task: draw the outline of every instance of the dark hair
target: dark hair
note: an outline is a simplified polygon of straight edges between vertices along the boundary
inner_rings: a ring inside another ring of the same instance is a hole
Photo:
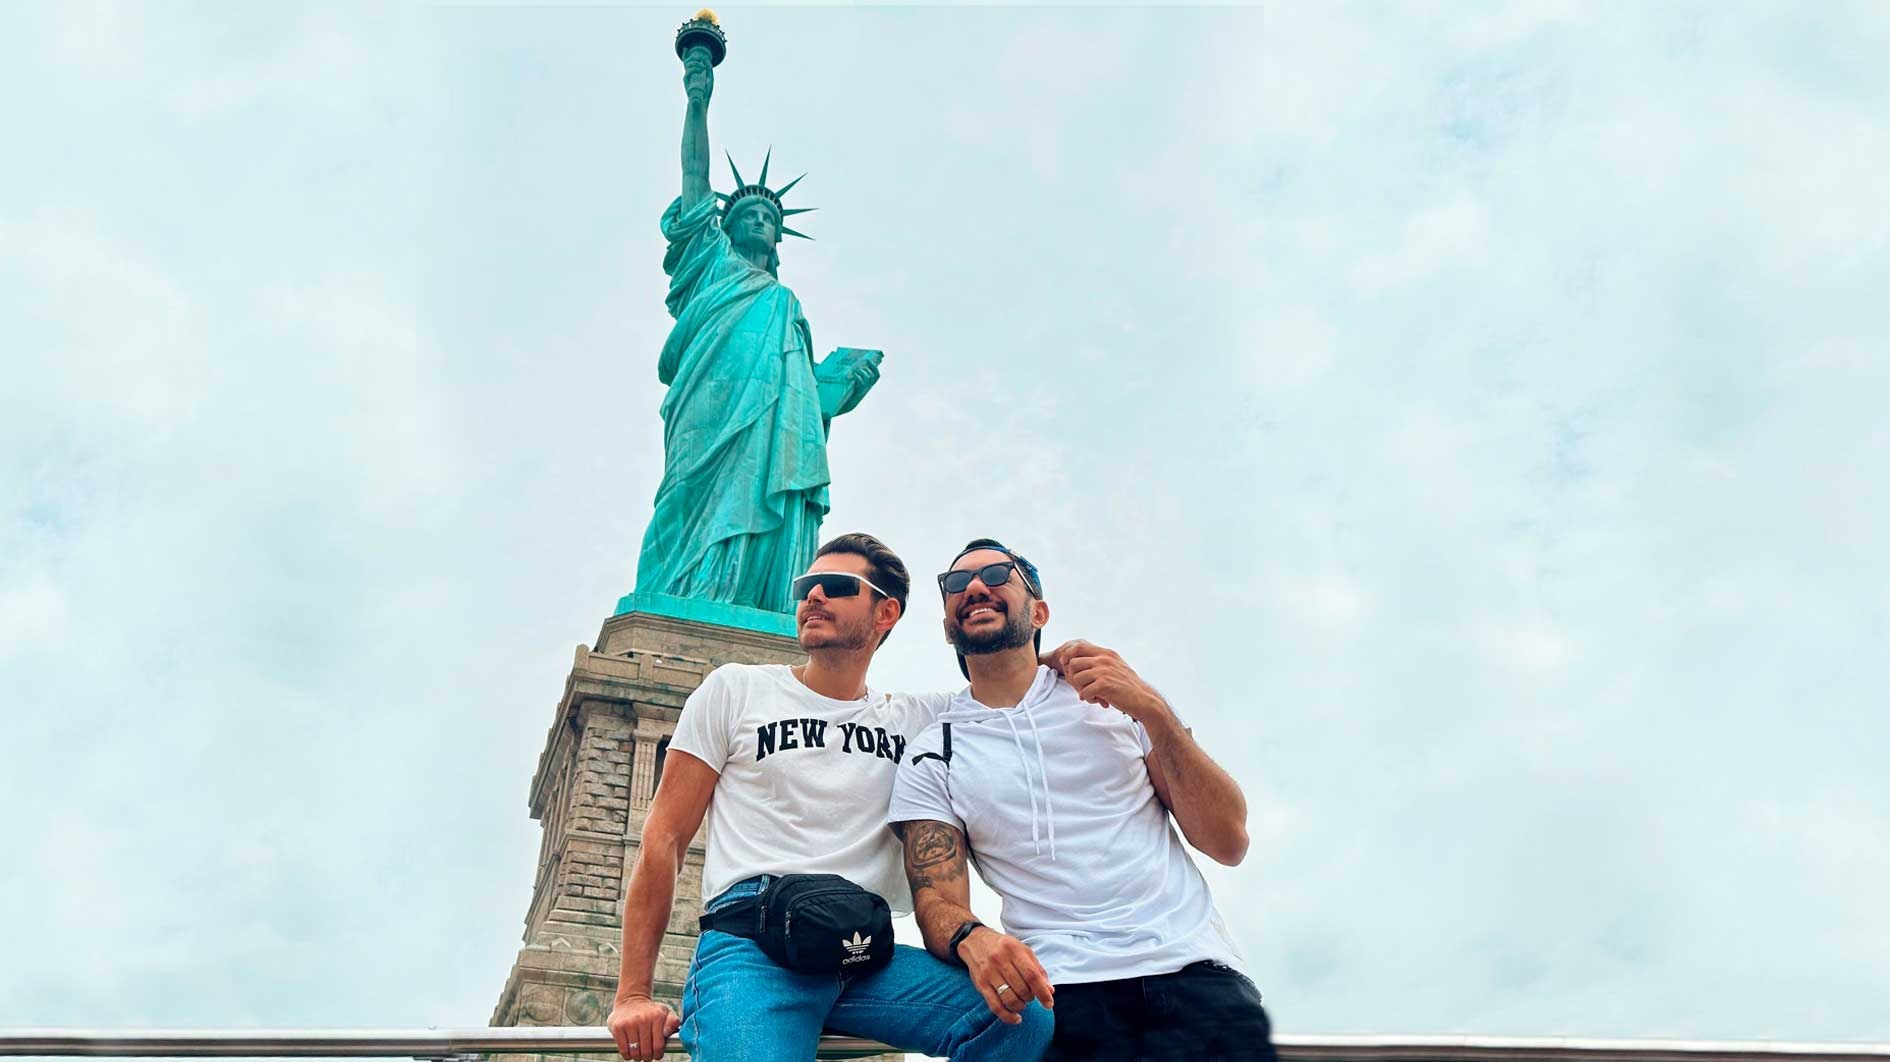
[[[858,555],[867,561],[866,578],[898,603],[901,616],[905,614],[910,584],[909,572],[899,557],[881,541],[869,534],[855,532],[838,535],[818,548],[815,557],[839,554]],[[881,639],[881,645],[890,634],[890,629]]]
[[[1032,562],[995,539],[987,538],[976,538],[967,543],[952,560],[954,565],[969,552],[986,549],[1004,553],[1014,562],[1023,578],[1023,583],[1028,593],[1039,599],[1043,599],[1041,579],[1037,568]],[[1033,650],[1041,654],[1042,631],[1039,627],[1033,634]],[[968,665],[963,654],[957,654],[957,659],[962,675],[969,677]]]

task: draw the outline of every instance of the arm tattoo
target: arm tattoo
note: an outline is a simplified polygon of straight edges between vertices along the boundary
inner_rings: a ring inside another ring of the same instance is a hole
[[[950,827],[937,823],[922,823],[911,839],[908,846],[913,864],[918,867],[929,867],[953,858],[958,854],[956,840]]]
[[[932,955],[946,961],[961,961],[951,952],[949,939],[957,926],[975,917],[966,905],[968,897],[957,896],[968,888],[966,868],[970,848],[958,828],[936,821],[907,822],[903,837],[905,871],[913,895],[915,914],[928,950]]]
[[[912,822],[905,836],[905,863],[910,885],[914,892],[963,877],[965,869],[965,858],[958,843],[957,830],[941,822]]]

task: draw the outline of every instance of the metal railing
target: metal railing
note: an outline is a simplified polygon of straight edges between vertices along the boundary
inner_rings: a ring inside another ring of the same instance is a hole
[[[500,1054],[616,1054],[614,1042],[600,1027],[499,1027],[459,1029],[117,1029],[39,1028],[0,1029],[0,1056],[73,1057],[402,1057],[426,1060],[464,1060]],[[1890,1062],[1890,1044],[1449,1036],[1282,1036],[1274,1041],[1282,1062]],[[887,1046],[858,1038],[822,1037],[818,1059],[853,1059],[892,1052]],[[680,1044],[672,1037],[668,1053],[682,1055]]]
[[[0,1056],[177,1057],[403,1057],[424,1060],[468,1060],[489,1055],[528,1054],[618,1054],[611,1035],[601,1027],[524,1027],[453,1029],[82,1029],[72,1028],[0,1029]],[[832,1036],[822,1038],[819,1059],[851,1059],[886,1053],[892,1049],[870,1041]],[[669,1055],[685,1054],[673,1035],[668,1042]]]

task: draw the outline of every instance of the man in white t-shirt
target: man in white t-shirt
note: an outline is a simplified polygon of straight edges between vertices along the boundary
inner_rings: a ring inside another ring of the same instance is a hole
[[[1165,700],[1111,651],[1078,641],[1059,647],[1039,665],[1038,646],[1049,612],[1035,566],[992,539],[971,542],[939,578],[946,633],[971,684],[908,746],[887,818],[903,835],[906,870],[927,948],[941,958],[964,963],[986,999],[1055,998],[1057,1018],[1049,1060],[1274,1059],[1269,1021],[1203,879],[1173,826],[1198,850],[1229,866],[1246,854],[1245,802],[1237,783],[1207,756]],[[967,855],[1002,901],[1003,934],[980,924],[969,910]]]
[[[991,1009],[961,969],[914,948],[898,947],[885,967],[854,977],[805,973],[776,964],[753,938],[705,927],[686,979],[681,1017],[650,996],[655,961],[672,908],[677,872],[705,814],[710,818],[702,893],[707,915],[750,904],[781,874],[835,874],[883,898],[896,914],[912,910],[896,838],[883,823],[896,768],[909,742],[947,703],[949,695],[913,696],[876,692],[865,684],[869,661],[903,613],[910,579],[898,556],[872,536],[848,533],[822,545],[807,573],[793,581],[798,637],[809,659],[796,667],[727,664],[713,671],[684,704],[641,837],[640,854],[626,890],[620,982],[608,1024],[624,1059],[657,1060],[674,1032],[696,1062],[803,1062],[813,1056],[822,1030],[883,1041],[899,1049],[971,1062],[1035,1062],[1051,1036],[1051,1016],[1043,1007]]]

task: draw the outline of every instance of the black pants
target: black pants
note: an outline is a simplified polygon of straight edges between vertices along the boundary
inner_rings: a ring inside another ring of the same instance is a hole
[[[1150,1060],[1250,1060],[1254,1062],[1276,1062],[1269,1021],[1257,990],[1246,978],[1229,968],[1201,961],[1169,974],[1083,984],[1057,985],[1055,992],[1055,1035],[1044,1062],[1146,1062]]]

